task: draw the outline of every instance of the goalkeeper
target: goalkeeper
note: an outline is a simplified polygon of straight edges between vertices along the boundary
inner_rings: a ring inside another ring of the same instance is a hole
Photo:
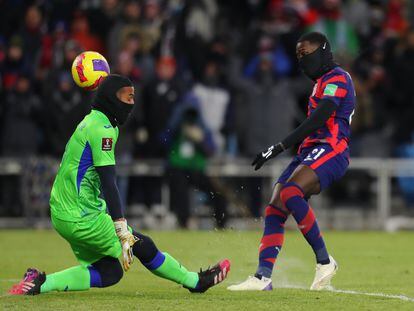
[[[80,265],[47,275],[37,269],[29,268],[20,283],[13,286],[9,293],[17,295],[33,295],[54,291],[73,291],[86,290],[92,287],[107,287],[118,283],[123,275],[123,270],[128,271],[135,255],[145,267],[157,276],[181,284],[192,292],[203,292],[224,280],[230,268],[230,262],[225,259],[213,267],[199,273],[189,271],[170,255],[159,251],[151,238],[130,229],[124,217],[116,181],[114,151],[119,132],[118,125],[122,125],[127,119],[133,107],[134,101],[134,88],[130,80],[118,75],[110,75],[100,84],[92,105],[92,110],[78,126],[67,144],[59,170],[52,189],[50,202],[52,223],[57,232],[69,243]],[[100,198],[100,189],[103,190],[105,200]],[[117,258],[122,254],[122,266]]]

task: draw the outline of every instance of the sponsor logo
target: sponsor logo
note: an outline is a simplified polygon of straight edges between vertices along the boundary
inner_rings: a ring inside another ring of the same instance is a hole
[[[108,129],[113,127],[110,125],[104,125],[104,128]]]
[[[262,152],[262,157],[267,159],[272,153],[272,151],[274,148],[274,146],[270,146],[272,147],[269,147],[267,152],[266,153]]]

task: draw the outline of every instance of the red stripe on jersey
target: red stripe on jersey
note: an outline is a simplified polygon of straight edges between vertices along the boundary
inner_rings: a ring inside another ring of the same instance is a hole
[[[311,103],[311,107],[315,109],[317,108],[317,104],[315,100],[311,97],[309,98]],[[310,113],[310,109],[308,109],[308,112],[307,114],[309,117]]]
[[[322,86],[322,88],[325,88],[327,84],[337,82],[345,83],[346,85],[347,81],[346,78],[342,75],[338,75],[334,76],[325,81],[323,81]]]
[[[346,96],[347,92],[347,90],[342,88],[338,88],[335,93],[335,97],[339,97],[342,98]]]
[[[336,145],[337,143],[337,139],[339,131],[339,125],[336,123],[335,122],[336,110],[331,116],[326,123],[326,125],[328,129],[332,136],[326,139],[331,142],[332,145]]]

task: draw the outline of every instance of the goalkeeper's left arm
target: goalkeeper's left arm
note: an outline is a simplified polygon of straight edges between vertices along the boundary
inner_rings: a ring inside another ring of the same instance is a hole
[[[101,180],[101,184],[108,210],[108,211],[114,222],[116,233],[122,245],[123,259],[123,266],[125,271],[128,270],[133,261],[132,247],[136,240],[136,239],[128,229],[127,223],[123,213],[121,200],[116,182],[116,174],[114,165],[109,165],[107,166],[103,166],[95,167]]]

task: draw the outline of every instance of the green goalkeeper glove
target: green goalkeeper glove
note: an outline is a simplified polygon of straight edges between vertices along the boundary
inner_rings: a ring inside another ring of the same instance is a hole
[[[115,230],[118,237],[121,243],[122,247],[123,263],[123,267],[125,271],[128,271],[130,267],[133,262],[134,257],[133,254],[133,250],[132,248],[137,239],[128,229],[127,222],[125,219],[119,219],[115,221],[114,222]]]

